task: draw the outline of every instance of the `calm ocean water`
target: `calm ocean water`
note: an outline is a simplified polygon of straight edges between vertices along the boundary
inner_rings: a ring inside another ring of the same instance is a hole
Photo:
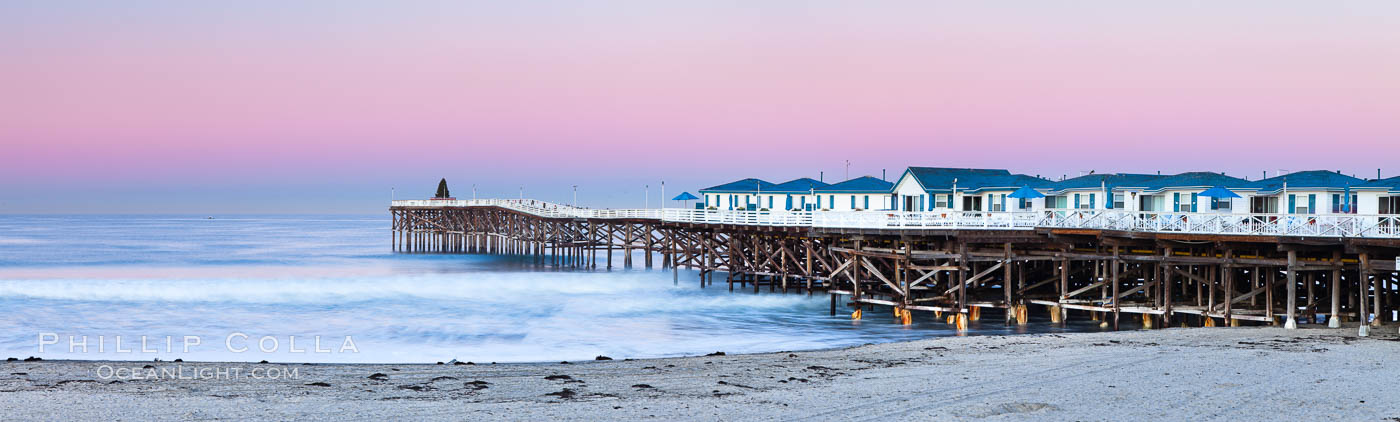
[[[625,358],[815,349],[953,335],[946,324],[931,321],[931,315],[917,314],[914,326],[895,325],[883,312],[869,312],[864,322],[829,316],[827,295],[731,292],[721,283],[701,290],[694,272],[682,271],[680,285],[673,285],[669,269],[562,270],[539,268],[520,258],[476,255],[427,255],[391,253],[387,216],[258,216],[207,218],[199,216],[0,216],[0,357],[40,356],[47,359],[200,360],[308,362],[432,362],[449,360],[515,362],[593,359],[596,355]],[[1024,328],[1002,326],[999,318],[989,318],[973,328],[973,334],[1063,330],[1040,323]],[[1070,330],[1097,330],[1088,324]]]

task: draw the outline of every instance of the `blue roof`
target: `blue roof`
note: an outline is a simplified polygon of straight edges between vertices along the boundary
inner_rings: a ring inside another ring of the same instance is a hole
[[[1400,192],[1400,176],[1390,178],[1373,180],[1353,186],[1353,187],[1376,189],[1387,189],[1391,192]],[[1290,182],[1290,188],[1292,183]]]
[[[700,192],[732,192],[743,193],[754,192],[759,189],[767,191],[771,190],[777,186],[773,183],[754,178],[744,179],[712,187],[701,189]]]
[[[1285,181],[1290,189],[1300,189],[1334,191],[1343,191],[1348,186],[1356,187],[1365,184],[1365,180],[1331,171],[1320,170],[1289,173],[1285,175],[1260,180],[1253,183],[1253,187],[1257,188],[1261,194],[1268,194],[1281,193]]]
[[[1046,196],[1032,188],[1026,186],[1021,188],[1006,196],[1010,198],[1027,199],[1040,198]]]
[[[1148,181],[1144,187],[1148,191],[1160,191],[1168,189],[1182,189],[1197,188],[1208,189],[1214,187],[1220,187],[1228,189],[1254,190],[1253,183],[1243,179],[1212,172],[1188,172],[1162,177]]]
[[[930,192],[950,192],[954,186],[954,181],[959,192],[975,193],[982,190],[997,189],[1015,190],[1025,185],[1034,188],[1048,187],[1052,182],[1046,179],[1020,174],[1011,174],[1008,170],[994,169],[936,168],[932,167],[910,167],[906,172],[914,177],[924,189]]]
[[[893,191],[894,184],[871,176],[865,176],[822,187],[817,188],[816,191],[826,193],[830,192],[859,193],[889,193]]]
[[[1051,192],[1058,193],[1071,190],[1097,190],[1106,187],[1110,189],[1123,188],[1144,188],[1152,181],[1166,176],[1147,174],[1113,173],[1106,174],[1091,174],[1068,179],[1053,183],[1050,187]]]
[[[771,191],[777,193],[809,193],[814,189],[819,189],[830,185],[826,183],[809,178],[800,178],[794,180],[778,184],[772,189],[765,188],[764,192]]]

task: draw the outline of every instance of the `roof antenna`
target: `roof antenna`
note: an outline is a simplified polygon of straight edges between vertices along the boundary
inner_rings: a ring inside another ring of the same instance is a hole
[[[823,182],[824,184],[824,171],[820,171],[822,172],[819,172],[819,182]]]
[[[886,173],[887,169],[883,169],[882,167],[882,176],[881,180],[884,181],[886,181],[887,174]]]

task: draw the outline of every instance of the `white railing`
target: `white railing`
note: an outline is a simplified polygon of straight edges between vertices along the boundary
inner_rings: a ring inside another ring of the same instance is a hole
[[[398,200],[391,202],[394,207],[469,207],[494,206],[551,218],[626,219],[652,219],[672,222],[720,224],[814,227],[828,228],[915,229],[922,228],[1027,230],[1037,228],[1080,228],[1145,232],[1322,237],[1400,238],[1400,215],[1313,214],[1272,214],[1164,212],[1146,212],[1115,210],[1088,210],[1072,209],[1020,212],[979,212],[945,211],[910,212],[898,211],[766,211],[710,210],[673,208],[659,209],[590,209],[525,199],[480,199],[476,200]]]

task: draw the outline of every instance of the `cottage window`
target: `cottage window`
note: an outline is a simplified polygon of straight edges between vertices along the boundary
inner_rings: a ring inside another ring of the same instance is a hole
[[[938,194],[940,195],[935,195],[935,205],[934,203],[935,208],[949,208],[948,201],[948,195]]]
[[[1379,197],[1379,203],[1378,214],[1400,214],[1400,196],[1391,196],[1387,197]]]
[[[1115,209],[1121,209],[1126,208],[1125,201],[1125,195],[1122,193],[1113,193],[1113,203],[1112,207]]]
[[[1357,195],[1351,195],[1349,204],[1341,194],[1332,194],[1332,213],[1356,213],[1357,203]]]

